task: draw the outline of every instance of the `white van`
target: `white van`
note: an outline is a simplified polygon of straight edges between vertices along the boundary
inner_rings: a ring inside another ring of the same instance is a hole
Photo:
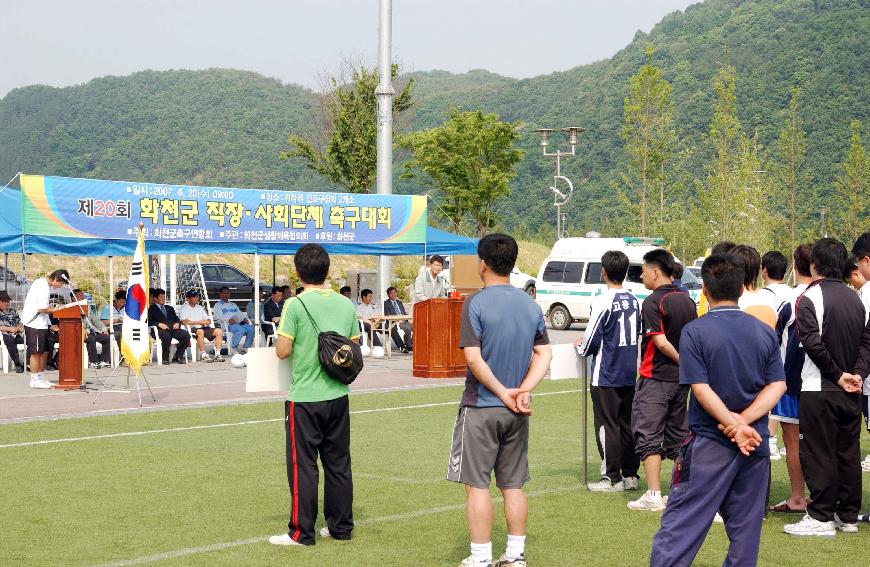
[[[643,255],[650,251],[661,247],[664,241],[660,239],[631,237],[616,238],[581,237],[560,239],[555,243],[551,252],[540,267],[536,284],[536,301],[554,329],[566,330],[576,321],[587,321],[590,315],[592,299],[607,289],[601,278],[601,256],[609,250],[620,250],[628,256],[630,264],[624,286],[641,301],[650,294],[641,281]],[[682,279],[696,303],[700,300],[701,283],[689,270],[685,270]]]

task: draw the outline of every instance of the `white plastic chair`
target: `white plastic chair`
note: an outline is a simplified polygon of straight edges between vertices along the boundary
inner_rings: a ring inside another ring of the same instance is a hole
[[[156,353],[156,361],[158,365],[162,365],[162,343],[159,338],[157,326],[152,326],[148,328],[152,335],[153,340],[152,353],[152,357],[153,359]],[[190,346],[184,353],[185,361],[190,362]],[[177,339],[172,338],[170,348],[175,347],[179,344]],[[191,345],[193,345],[193,337],[191,340]],[[169,355],[173,354],[171,349]]]
[[[0,341],[0,364],[4,373],[9,373],[11,362],[11,357],[6,347],[5,342]],[[26,347],[23,343],[15,345],[19,351],[19,360],[23,361],[26,353]]]

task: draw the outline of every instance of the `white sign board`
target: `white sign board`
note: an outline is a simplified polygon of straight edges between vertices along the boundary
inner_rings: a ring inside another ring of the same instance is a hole
[[[552,345],[551,349],[553,357],[550,366],[550,380],[575,379],[581,378],[582,366],[585,362],[585,359],[579,357],[574,346],[570,344],[566,344]]]
[[[292,366],[289,358],[281,360],[277,356],[274,347],[263,347],[259,348],[249,348],[245,356],[247,365],[246,392],[289,392]]]

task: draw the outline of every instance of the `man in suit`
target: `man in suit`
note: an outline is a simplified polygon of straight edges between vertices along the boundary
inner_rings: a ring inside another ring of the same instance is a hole
[[[393,326],[391,333],[391,337],[401,352],[409,352],[413,349],[412,338],[412,327],[409,321],[401,321],[399,325]],[[391,286],[387,290],[388,298],[384,303],[383,311],[386,316],[403,315],[408,315],[402,302],[397,299],[397,288]]]
[[[158,337],[162,344],[162,350],[163,364],[169,364],[169,353],[172,339],[176,339],[178,343],[174,363],[185,364],[184,353],[190,345],[190,336],[188,332],[181,328],[181,322],[172,306],[165,305],[166,297],[166,291],[159,288],[154,290],[155,303],[149,309],[148,316],[149,324],[157,326],[158,330]]]
[[[273,286],[271,296],[265,303],[263,309],[264,318],[261,324],[261,328],[263,332],[267,337],[273,334],[274,326],[267,323],[274,323],[276,327],[279,323],[284,303],[283,298],[283,286]]]

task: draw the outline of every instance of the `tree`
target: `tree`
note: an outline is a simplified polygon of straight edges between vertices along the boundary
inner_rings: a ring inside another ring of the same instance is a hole
[[[730,208],[734,201],[732,179],[736,149],[735,143],[741,127],[736,115],[736,88],[735,69],[729,65],[721,67],[713,82],[716,99],[714,103],[714,114],[709,127],[709,139],[714,149],[716,158],[701,199],[702,208],[718,225],[720,241],[730,239],[729,223],[732,212]]]
[[[624,119],[622,135],[629,158],[628,171],[622,175],[623,184],[627,186],[634,197],[624,197],[638,212],[640,233],[646,235],[648,226],[648,197],[653,188],[659,188],[653,231],[661,230],[666,207],[664,191],[664,169],[674,141],[670,96],[671,86],[662,76],[661,70],[652,63],[654,48],[648,45],[645,50],[646,62],[628,81],[629,94],[624,100]]]
[[[454,108],[441,126],[403,136],[398,145],[412,151],[414,157],[405,164],[405,177],[414,177],[419,170],[427,175],[431,184],[443,193],[443,201],[439,207],[450,221],[460,229],[465,222],[473,223],[476,234],[482,236],[495,225],[498,219],[493,210],[496,199],[510,194],[508,182],[516,176],[515,165],[522,159],[524,152],[516,147],[519,123],[501,122],[497,114],[485,114],[480,111],[460,111]]]
[[[800,223],[798,208],[800,193],[804,191],[811,178],[805,164],[806,142],[806,135],[802,127],[802,121],[798,109],[798,102],[801,90],[795,86],[791,92],[791,98],[783,126],[779,134],[776,150],[777,160],[774,166],[779,189],[780,201],[787,212],[788,238],[787,249],[792,250],[798,245],[798,227]]]
[[[289,134],[289,142],[295,149],[279,154],[282,160],[300,158],[306,166],[353,193],[369,193],[376,179],[377,161],[377,103],[375,92],[379,80],[377,71],[361,65],[358,69],[353,69],[350,82],[336,77],[330,78],[331,90],[323,94],[321,101],[324,118],[327,141],[325,148],[320,148],[317,142],[295,133]],[[412,106],[413,79],[410,79],[393,99],[392,107],[394,117]],[[398,75],[399,65],[392,65],[391,72],[393,81]]]
[[[850,146],[845,159],[841,166],[841,172],[835,180],[834,185],[835,201],[837,205],[838,213],[835,217],[837,224],[834,232],[848,245],[864,232],[863,223],[866,214],[868,198],[870,198],[870,165],[862,142],[861,133],[862,123],[857,120],[853,120],[850,125],[852,133],[850,140]]]

